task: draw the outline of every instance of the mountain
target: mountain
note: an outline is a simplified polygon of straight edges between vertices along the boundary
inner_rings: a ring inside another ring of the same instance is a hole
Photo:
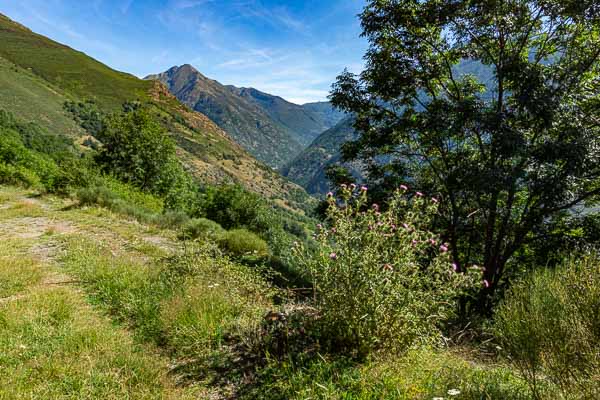
[[[305,107],[288,102],[280,97],[271,95],[252,88],[239,88],[231,85],[227,86],[206,77],[190,65],[174,67],[163,73],[147,76],[146,80],[157,80],[165,84],[178,99],[189,107],[206,115],[246,149],[259,159],[276,168],[280,167],[294,157],[323,131],[333,126],[344,116],[340,113],[336,114],[328,102],[316,107],[318,111],[313,111],[313,106]]]
[[[303,105],[299,105],[289,102],[278,96],[271,95],[252,88],[239,88],[228,86],[231,90],[264,110],[269,116],[273,120],[284,126],[294,137],[299,142],[306,147],[323,132],[328,129],[336,125],[340,120],[344,118],[344,113],[336,111],[329,102],[311,103]]]
[[[164,83],[179,100],[191,108],[206,115],[246,149],[260,160],[275,168],[296,155],[302,150],[302,146],[286,128],[275,122],[259,107],[238,94],[232,89],[206,77],[189,65],[184,65],[180,67],[174,67],[163,73],[147,77],[148,80],[156,80]]]
[[[341,156],[340,149],[342,144],[356,139],[357,135],[352,125],[353,121],[353,117],[346,117],[334,127],[324,132],[306,149],[297,157],[293,161],[282,168],[282,174],[303,187],[311,194],[321,194],[325,193],[330,189],[328,181],[325,174],[327,167],[336,164],[341,163]],[[352,164],[344,164],[357,179],[361,179],[360,165]]]
[[[38,34],[0,14],[0,108],[9,111],[22,120],[36,122],[52,133],[82,139],[86,134],[63,108],[65,101],[94,101],[103,112],[119,111],[125,101],[139,101],[147,105],[169,131],[178,145],[177,153],[187,169],[203,182],[210,183],[234,182],[275,201],[285,207],[298,208],[308,197],[302,188],[290,182],[249,154],[206,116],[189,109],[178,101],[162,83],[139,79],[135,76],[114,70],[86,55]]]

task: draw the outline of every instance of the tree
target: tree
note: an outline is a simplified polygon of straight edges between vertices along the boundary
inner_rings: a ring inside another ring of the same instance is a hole
[[[600,78],[600,6],[596,0],[370,0],[361,15],[363,34],[369,41],[365,70],[358,76],[345,71],[334,84],[331,99],[336,107],[356,115],[355,128],[361,136],[343,147],[344,160],[362,160],[367,167],[369,185],[381,192],[389,192],[404,182],[422,191],[443,196],[445,209],[442,224],[455,262],[461,271],[474,264],[483,265],[485,282],[479,305],[488,308],[490,295],[503,283],[507,265],[515,253],[535,237],[535,232],[565,210],[594,199],[600,192]],[[483,80],[465,72],[476,68],[491,79]]]
[[[108,171],[124,181],[134,184],[142,189],[159,194],[166,194],[179,173],[181,169],[175,157],[175,145],[165,129],[153,119],[147,110],[138,108],[133,111],[120,114],[113,115],[105,119],[102,130],[97,134],[103,145],[97,157],[97,161]]]

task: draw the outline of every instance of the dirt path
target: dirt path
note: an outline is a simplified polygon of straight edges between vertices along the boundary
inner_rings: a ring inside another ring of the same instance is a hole
[[[161,356],[157,350],[136,344],[131,333],[124,327],[118,326],[97,308],[90,305],[79,281],[65,273],[60,263],[61,256],[65,250],[65,236],[81,236],[110,244],[118,253],[126,248],[131,252],[139,251],[142,260],[145,252],[171,252],[176,246],[171,239],[149,232],[129,221],[112,219],[78,210],[64,211],[67,201],[33,197],[25,191],[0,187],[0,238],[5,250],[0,249],[0,289],[5,286],[12,291],[10,295],[0,299],[0,321],[11,321],[6,327],[0,323],[0,352],[8,367],[0,366],[0,398],[108,398],[173,399],[204,398],[196,388],[178,388],[168,374],[169,359]],[[68,382],[76,382],[76,386],[70,387]],[[29,355],[29,349],[37,349]],[[9,279],[2,283],[3,276]]]

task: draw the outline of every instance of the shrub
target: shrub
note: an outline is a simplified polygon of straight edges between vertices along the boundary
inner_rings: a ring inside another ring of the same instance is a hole
[[[245,229],[237,229],[228,232],[219,240],[219,244],[222,249],[235,256],[241,257],[242,256],[254,256],[263,257],[268,255],[269,251],[269,247],[265,241],[255,234]]]
[[[205,239],[216,239],[220,237],[225,231],[219,224],[213,221],[203,218],[198,218],[190,220],[183,226],[181,235],[180,236],[181,239],[186,239],[191,240],[200,238]]]
[[[514,285],[497,311],[495,318],[495,331],[501,342],[503,348],[513,361],[529,384],[536,397],[540,398],[538,387],[542,373],[562,389],[566,397],[590,399],[600,397],[600,262],[597,257],[588,256],[578,260],[570,260],[557,269],[542,271]]]
[[[40,187],[41,183],[39,177],[32,171],[26,168],[19,166],[15,166],[8,164],[0,162],[0,184],[13,185],[19,185],[23,186],[27,188],[33,188]]]
[[[114,115],[106,119],[98,137],[104,143],[97,157],[97,162],[121,180],[135,185],[143,190],[165,195],[174,178],[171,174],[177,169],[171,166],[176,162],[175,157],[175,145],[168,133],[160,124],[156,122],[148,111],[142,109],[119,115]]]
[[[418,341],[432,343],[439,339],[444,323],[455,316],[458,297],[475,284],[479,273],[472,269],[465,273],[455,273],[446,244],[440,243],[440,238],[428,229],[432,217],[437,211],[437,204],[417,196],[410,200],[398,191],[389,202],[387,211],[379,212],[377,204],[366,211],[366,187],[356,196],[348,189],[343,189],[340,204],[330,195],[327,214],[330,227],[320,227],[315,236],[318,243],[316,253],[299,244],[294,249],[298,264],[310,274],[314,287],[316,305],[321,314],[322,328],[330,344],[351,350],[358,355],[365,355],[371,351],[380,348],[403,350]]]
[[[217,222],[226,229],[239,228],[246,228],[256,232],[263,232],[269,229],[268,221],[263,221],[262,217],[266,206],[264,199],[257,195],[246,191],[240,185],[225,185],[221,186],[212,186],[207,188],[202,199],[202,215]]]

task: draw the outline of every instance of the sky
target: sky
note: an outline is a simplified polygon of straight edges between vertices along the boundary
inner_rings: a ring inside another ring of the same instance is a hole
[[[41,34],[81,51],[118,70],[131,73],[139,77],[164,71],[175,65],[191,64],[205,75],[222,83],[255,88],[284,98],[298,104],[325,100],[336,77],[345,68],[358,74],[363,68],[363,56],[367,47],[366,39],[360,37],[361,29],[357,15],[364,6],[366,0],[103,0],[0,0],[0,12]]]

